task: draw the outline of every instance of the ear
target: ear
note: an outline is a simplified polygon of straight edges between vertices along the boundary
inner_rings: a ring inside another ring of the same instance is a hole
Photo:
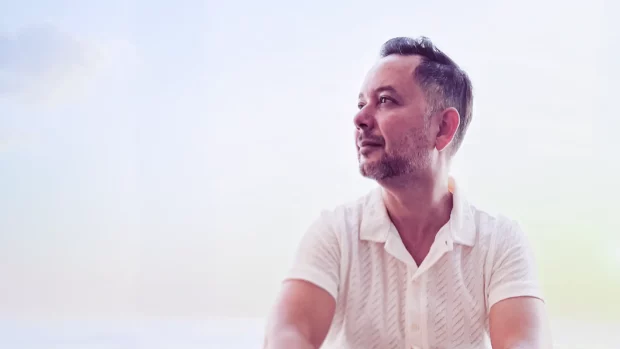
[[[459,126],[460,122],[460,116],[458,112],[455,108],[451,107],[446,109],[440,114],[439,119],[439,126],[438,133],[436,137],[436,149],[441,152],[449,146],[453,140],[455,136]]]

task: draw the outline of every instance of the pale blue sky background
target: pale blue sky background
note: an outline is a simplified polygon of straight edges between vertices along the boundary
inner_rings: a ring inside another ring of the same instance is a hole
[[[618,321],[620,284],[620,226],[616,217],[619,169],[616,104],[619,82],[617,5],[609,1],[533,1],[337,2],[317,1],[311,4],[277,1],[246,2],[154,1],[5,1],[0,4],[0,312],[19,316],[54,317],[159,315],[200,316],[262,316],[269,307],[300,236],[320,211],[361,195],[375,184],[359,177],[351,134],[358,88],[381,43],[393,36],[427,35],[469,72],[475,87],[474,120],[453,170],[472,201],[484,208],[518,218],[527,229],[538,256],[549,306],[554,315]]]

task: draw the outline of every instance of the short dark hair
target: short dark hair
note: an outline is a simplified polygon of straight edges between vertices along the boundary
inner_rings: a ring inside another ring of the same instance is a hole
[[[414,79],[422,89],[432,111],[453,107],[457,110],[460,116],[460,124],[453,140],[453,154],[457,151],[461,144],[472,118],[473,96],[472,84],[467,74],[450,58],[435,46],[429,38],[422,36],[417,38],[403,37],[392,38],[383,44],[380,51],[380,56],[385,57],[392,55],[401,55],[405,56],[414,55],[419,56],[423,59],[414,72]]]

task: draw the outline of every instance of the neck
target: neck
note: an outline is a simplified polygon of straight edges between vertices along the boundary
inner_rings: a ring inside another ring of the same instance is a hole
[[[380,183],[383,188],[383,199],[389,216],[403,238],[410,241],[419,241],[434,237],[437,232],[449,219],[452,208],[452,197],[448,185],[448,174],[440,176],[434,176],[427,178],[422,178],[393,180],[388,183]]]

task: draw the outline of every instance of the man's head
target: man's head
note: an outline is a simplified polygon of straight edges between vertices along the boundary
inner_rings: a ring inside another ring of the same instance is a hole
[[[358,105],[359,110],[354,120],[356,128],[355,135],[361,172],[364,176],[378,180],[384,180],[397,177],[419,177],[431,175],[441,170],[438,166],[444,166],[459,148],[471,120],[473,96],[471,83],[466,73],[428,39],[424,37],[415,39],[400,37],[388,41],[381,47],[380,58],[368,74],[360,92]]]

